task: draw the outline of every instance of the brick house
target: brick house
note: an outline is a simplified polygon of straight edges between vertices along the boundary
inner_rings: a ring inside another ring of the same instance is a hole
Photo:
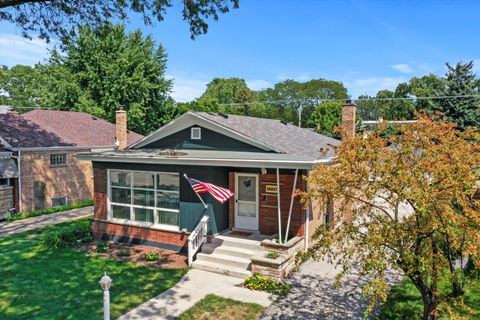
[[[85,113],[47,110],[35,110],[22,114],[11,112],[0,115],[0,219],[17,212],[26,212],[65,204],[69,204],[92,199],[93,193],[93,176],[91,162],[77,159],[78,153],[89,153],[98,151],[113,150],[119,147],[117,141],[118,132],[128,135],[128,139],[121,136],[122,141],[133,143],[141,139],[141,135],[131,132],[127,133],[126,127],[121,129],[121,125],[126,126],[126,116],[124,111],[119,112],[119,126]]]
[[[92,224],[92,232],[96,238],[145,244],[192,254],[192,250],[198,235],[206,230],[223,247],[215,262],[205,262],[203,269],[208,265],[220,272],[228,273],[232,270],[218,270],[218,264],[249,263],[244,259],[256,245],[243,239],[224,238],[225,232],[236,232],[258,240],[276,234],[289,234],[290,238],[296,236],[302,238],[306,249],[314,229],[332,214],[332,208],[311,208],[303,205],[298,197],[293,196],[294,189],[306,189],[304,178],[315,165],[332,165],[334,158],[334,148],[340,144],[338,140],[277,120],[202,112],[188,112],[125,149],[78,156],[81,160],[92,160],[94,175],[94,192],[95,212]],[[233,197],[223,204],[217,201],[208,193],[201,195],[207,207],[201,203],[185,176],[228,189],[234,193]],[[348,104],[343,107],[342,120],[350,135],[355,133],[355,105]],[[200,261],[195,261],[194,266],[200,267]]]

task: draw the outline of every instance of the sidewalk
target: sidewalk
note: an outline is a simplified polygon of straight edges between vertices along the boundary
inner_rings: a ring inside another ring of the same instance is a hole
[[[192,269],[173,287],[122,316],[117,320],[127,320],[138,319],[153,320],[174,319],[208,294],[213,294],[243,302],[256,303],[266,307],[270,305],[273,301],[273,296],[265,292],[259,291],[254,291],[244,288],[235,286],[243,282],[241,279],[229,276],[218,274],[196,269]]]
[[[56,213],[43,215],[35,217],[9,222],[0,222],[0,237],[14,234],[50,225],[56,224],[81,218],[86,217],[93,215],[93,205],[88,207],[80,208]]]

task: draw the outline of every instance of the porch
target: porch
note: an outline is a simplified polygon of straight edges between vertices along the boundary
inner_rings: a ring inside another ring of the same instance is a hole
[[[233,230],[229,230],[213,237],[209,236],[207,242],[201,246],[201,251],[196,254],[196,259],[192,264],[192,268],[208,271],[240,278],[245,278],[251,275],[251,258],[260,255],[264,255],[264,251],[261,245],[261,241],[267,239],[272,239],[273,236],[263,235],[258,232],[252,232]]]

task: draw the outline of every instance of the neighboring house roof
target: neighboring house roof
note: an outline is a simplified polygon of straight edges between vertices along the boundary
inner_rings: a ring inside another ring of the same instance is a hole
[[[14,178],[18,177],[18,173],[17,166],[15,162],[11,157],[12,156],[0,156],[0,178]]]
[[[213,113],[201,112],[188,112],[180,117],[131,146],[133,148],[145,147],[150,143],[179,131],[193,125],[203,126],[215,131],[219,132],[225,135],[256,146],[264,150],[298,156],[305,156],[314,159],[320,159],[332,157],[334,154],[334,147],[340,145],[341,141],[314,132],[310,130],[281,122],[277,120],[235,115],[225,115]]]
[[[61,147],[71,146],[72,147],[110,147],[115,145],[116,135],[115,125],[106,121],[82,112],[76,112],[45,110],[34,110],[21,115],[17,114],[0,114],[0,137],[13,148]],[[141,139],[143,136],[133,132],[129,132],[127,136],[128,143],[133,143]]]

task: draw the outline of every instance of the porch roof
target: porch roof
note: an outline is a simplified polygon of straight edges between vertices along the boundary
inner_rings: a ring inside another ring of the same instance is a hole
[[[18,177],[18,173],[17,166],[14,160],[9,156],[0,156],[0,178],[14,178]]]
[[[86,154],[81,154],[77,156],[80,160],[87,160],[105,162],[150,163],[155,164],[201,165],[205,166],[238,167],[258,167],[271,168],[294,169],[311,169],[315,164],[319,163],[330,164],[334,158],[317,159],[313,156],[302,156],[286,154],[253,152],[224,151],[210,150],[175,150],[167,149],[163,150],[155,149],[143,149],[131,150],[119,151],[108,151],[100,153]]]

